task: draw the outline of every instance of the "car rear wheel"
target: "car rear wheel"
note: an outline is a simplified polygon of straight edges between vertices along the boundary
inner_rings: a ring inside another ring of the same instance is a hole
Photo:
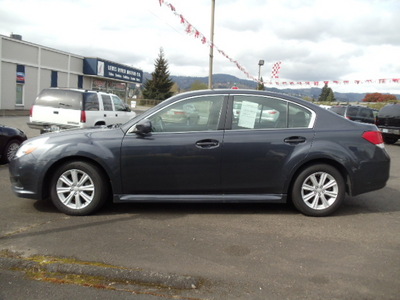
[[[325,216],[333,213],[340,206],[344,199],[345,195],[345,184],[342,174],[335,168],[325,164],[315,164],[301,171],[295,180],[292,191],[292,202],[299,211],[308,216]]]
[[[69,215],[87,215],[92,213],[99,209],[105,202],[108,196],[108,184],[102,177],[103,171],[94,165],[84,162],[70,162],[63,165],[57,169],[51,181],[50,191],[51,199],[55,206],[62,212]]]

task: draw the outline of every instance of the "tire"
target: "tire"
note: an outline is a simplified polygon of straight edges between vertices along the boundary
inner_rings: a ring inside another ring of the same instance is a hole
[[[76,161],[67,163],[59,167],[55,172],[51,180],[50,191],[51,200],[56,207],[62,212],[66,214],[79,216],[91,214],[101,208],[107,199],[109,194],[109,185],[103,178],[103,173],[101,169],[89,163]]]
[[[4,149],[3,154],[2,152],[1,163],[4,164],[9,163],[10,161],[15,155],[21,144],[22,143],[18,140],[12,140],[10,141],[9,141]]]
[[[337,169],[331,166],[324,164],[317,164],[308,167],[299,173],[294,182],[291,195],[294,206],[302,213],[309,216],[321,217],[329,215],[336,211],[343,201],[345,197],[345,182],[343,177]]]

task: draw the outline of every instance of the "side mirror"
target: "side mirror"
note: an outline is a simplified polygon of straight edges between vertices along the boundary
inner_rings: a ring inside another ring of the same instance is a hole
[[[146,119],[142,119],[139,123],[136,124],[134,129],[133,132],[134,133],[138,134],[143,136],[148,134],[151,133],[152,129],[152,125],[150,120]]]
[[[129,105],[125,103],[124,104],[124,111],[131,112],[131,109]]]

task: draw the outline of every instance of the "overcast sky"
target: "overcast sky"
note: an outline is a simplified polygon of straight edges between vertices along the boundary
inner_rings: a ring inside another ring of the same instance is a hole
[[[262,59],[266,62],[261,68],[261,75],[266,82],[270,80],[272,67],[277,61],[282,61],[279,82],[339,81],[340,85],[330,84],[334,91],[394,92],[400,94],[400,83],[380,84],[374,80],[400,78],[400,0],[215,0],[215,30],[214,43],[225,55],[214,50],[214,74],[224,73],[248,80],[248,74],[257,79],[259,70],[258,62]],[[211,0],[166,0],[161,7],[158,0],[8,0],[0,0],[0,34],[8,36],[13,33],[22,35],[23,40],[84,56],[97,57],[129,65],[152,73],[161,46],[164,51],[171,75],[196,76],[209,76],[209,46],[191,34],[186,33],[187,24],[181,24],[181,18],[174,13],[167,4],[172,4],[180,15],[209,40],[211,20]],[[374,83],[354,84],[355,80],[373,80]],[[242,72],[228,57],[236,61],[247,73]],[[350,85],[342,84],[349,79]]]

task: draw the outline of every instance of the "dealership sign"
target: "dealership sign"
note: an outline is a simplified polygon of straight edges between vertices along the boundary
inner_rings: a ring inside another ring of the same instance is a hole
[[[120,64],[97,58],[84,58],[84,68],[83,73],[88,75],[92,75],[109,78],[121,81],[131,82],[138,83],[142,83],[143,79],[143,71],[141,70],[130,67]]]

